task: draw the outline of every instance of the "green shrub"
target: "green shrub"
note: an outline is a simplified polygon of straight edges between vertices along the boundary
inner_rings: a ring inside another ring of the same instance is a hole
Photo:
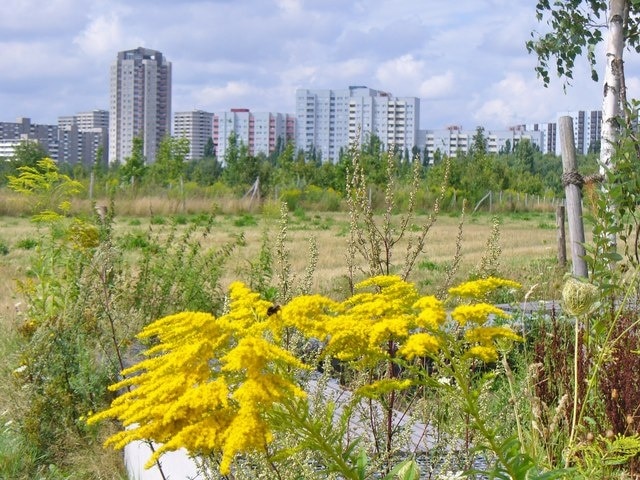
[[[38,244],[38,240],[31,238],[23,238],[25,239],[21,239],[16,242],[16,247],[23,250],[30,250],[35,248]]]
[[[0,255],[7,255],[9,252],[9,248],[6,242],[5,241],[0,239]]]
[[[248,214],[244,214],[238,218],[234,220],[233,224],[237,227],[242,227],[253,226],[257,225],[257,221],[255,217],[252,215]]]
[[[180,214],[179,215],[175,215],[173,218],[173,222],[178,225],[186,225],[188,222],[188,218],[186,215]]]
[[[285,190],[280,194],[280,201],[287,204],[290,211],[295,211],[295,209],[299,207],[302,196],[302,191],[299,189],[291,189]]]
[[[121,237],[118,243],[121,248],[125,250],[131,250],[147,248],[150,244],[148,239],[146,235],[141,232],[134,233],[127,233]]]

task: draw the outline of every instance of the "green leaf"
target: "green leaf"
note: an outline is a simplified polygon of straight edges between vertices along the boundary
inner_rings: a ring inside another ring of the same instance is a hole
[[[417,463],[414,459],[408,459],[396,465],[382,480],[393,480],[397,479],[402,480],[418,480],[420,477],[420,471],[419,467]]]

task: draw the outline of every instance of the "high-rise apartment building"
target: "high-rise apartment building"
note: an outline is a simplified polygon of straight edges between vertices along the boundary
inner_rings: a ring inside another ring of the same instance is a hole
[[[433,162],[436,152],[443,156],[454,157],[459,153],[468,153],[473,143],[474,136],[477,134],[477,130],[463,130],[461,126],[454,125],[440,130],[426,130],[426,140],[425,145],[429,162]],[[513,148],[522,140],[527,140],[538,149],[542,150],[545,140],[545,136],[543,130],[527,130],[523,124],[506,130],[484,131],[483,134],[486,141],[488,153],[495,154],[505,151],[506,147]]]
[[[233,132],[236,137],[237,141],[247,147],[250,155],[261,153],[267,155],[275,151],[279,143],[283,146],[290,141],[294,141],[295,131],[295,119],[293,115],[274,112],[264,112],[252,113],[249,109],[237,108],[227,112],[218,112],[214,114],[213,125],[213,139],[216,149],[216,154],[219,159],[223,159],[227,150],[229,138]]]
[[[171,64],[160,51],[140,47],[135,49],[119,52],[116,61],[111,65],[110,88],[109,143],[109,162],[123,162],[131,153],[134,137],[142,137],[144,154],[148,162],[154,162],[157,148],[162,139],[171,132]]]
[[[213,128],[213,113],[198,110],[193,111],[177,112],[174,115],[173,132],[175,137],[182,137],[189,140],[190,147],[190,151],[187,157],[190,160],[203,158],[206,144],[212,138]]]
[[[95,110],[88,112],[82,112],[72,116],[59,117],[58,124],[59,144],[58,149],[58,161],[74,165],[80,163],[86,166],[93,166],[96,162],[106,164],[108,156],[108,126],[109,112],[105,110]]]
[[[576,153],[581,154],[586,154],[592,152],[599,151],[602,122],[602,110],[585,111],[581,110],[580,111],[560,112],[557,116],[556,126],[559,122],[559,118],[563,116],[569,116],[572,118],[574,138]],[[561,142],[557,141],[555,147],[555,155],[561,155]]]
[[[361,144],[372,134],[377,136],[387,148],[394,147],[403,150],[412,150],[414,146],[420,146],[419,132],[420,102],[417,97],[409,97],[397,98],[389,93],[376,90],[363,86],[351,86],[346,89],[336,90],[317,90],[299,89],[296,93],[296,121],[297,125],[296,142],[297,148],[306,151],[314,150],[320,154],[323,160],[337,161],[341,152],[354,142]]]

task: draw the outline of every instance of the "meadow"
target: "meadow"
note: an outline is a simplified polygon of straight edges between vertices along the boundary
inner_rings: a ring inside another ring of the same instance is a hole
[[[460,280],[482,260],[495,220],[499,223],[500,274],[523,283],[527,287],[538,284],[534,299],[558,296],[558,285],[553,283],[553,272],[557,269],[557,237],[554,214],[549,212],[525,212],[493,216],[485,213],[460,215],[454,214],[441,214],[428,235],[423,252],[418,259],[411,279],[426,291],[438,289],[455,256],[460,255],[460,268],[455,280]],[[303,272],[307,262],[309,240],[315,238],[318,250],[318,261],[313,278],[313,290],[320,293],[339,293],[345,275],[346,249],[349,232],[349,218],[346,212],[306,212],[298,210],[289,215],[287,241],[293,272]],[[276,206],[264,212],[224,213],[214,214],[210,232],[197,238],[203,251],[232,241],[242,234],[245,243],[232,258],[227,268],[225,284],[244,276],[252,261],[257,257],[265,239],[272,242],[278,233],[280,226],[279,212]],[[0,258],[0,275],[5,280],[0,288],[4,318],[10,317],[15,304],[21,300],[15,290],[17,280],[25,280],[29,258],[39,241],[38,227],[25,216],[2,216],[0,220],[0,241],[6,250]],[[144,247],[147,237],[166,236],[171,232],[178,236],[187,229],[207,221],[208,213],[188,214],[156,214],[152,216],[118,216],[117,211],[114,220],[114,232],[133,259]],[[427,215],[416,215],[408,229],[407,238],[411,238],[428,220]],[[399,262],[406,249],[406,238],[396,248],[394,261]],[[457,238],[461,234],[461,250],[457,252]],[[399,217],[393,221],[399,224]]]
[[[481,445],[486,468],[491,464],[500,478],[566,478],[597,478],[598,472],[635,471],[640,442],[628,429],[636,420],[627,406],[608,411],[601,402],[630,370],[617,368],[618,357],[628,365],[639,363],[631,344],[614,359],[598,357],[597,338],[617,349],[619,340],[636,334],[636,319],[615,314],[592,323],[594,343],[588,343],[564,316],[518,317],[513,325],[487,323],[489,314],[502,318],[494,304],[558,300],[563,294],[569,266],[558,266],[555,215],[550,206],[533,210],[469,213],[451,207],[435,216],[417,207],[409,218],[392,210],[369,211],[366,190],[355,191],[356,201],[332,211],[241,199],[174,199],[138,196],[107,201],[76,200],[64,214],[49,212],[36,224],[21,197],[9,193],[1,198],[0,237],[0,357],[0,374],[6,381],[0,383],[0,477],[57,480],[71,478],[125,479],[120,455],[102,447],[103,440],[119,430],[119,422],[92,423],[112,417],[127,420],[105,406],[115,399],[104,386],[117,380],[119,371],[141,359],[136,334],[152,335],[165,352],[146,377],[139,377],[138,390],[160,404],[156,411],[171,411],[187,398],[192,398],[181,420],[166,424],[167,429],[209,417],[211,396],[182,392],[183,383],[169,380],[202,372],[193,386],[231,385],[221,397],[239,399],[220,403],[234,445],[220,444],[202,457],[208,479],[249,479],[273,473],[282,479],[297,478],[488,478],[472,469]],[[299,359],[312,363],[327,378],[338,378],[360,401],[368,402],[371,433],[354,441],[348,432],[349,416],[334,425],[333,404],[319,397],[302,403],[294,383],[305,377]],[[400,447],[403,435],[392,422],[397,411],[437,432],[434,442],[421,457],[421,466]],[[224,332],[212,330],[214,314],[227,326],[227,316],[248,326]],[[327,357],[308,351],[326,327],[334,329],[325,340]],[[313,327],[318,312],[313,301],[335,309],[320,329]],[[377,292],[350,304],[357,281]],[[417,252],[405,280],[387,275],[405,273],[407,252]],[[211,352],[210,341],[220,334],[233,340]],[[331,349],[332,340],[357,335],[369,335]],[[184,446],[196,453],[202,448],[184,436]],[[606,451],[616,451],[616,464],[607,463]],[[593,428],[590,415],[597,415],[604,427]],[[415,305],[422,305],[428,317],[416,316]],[[610,437],[607,422],[621,423]],[[273,432],[275,440],[261,455],[266,440]],[[217,362],[229,362],[222,370],[208,368]],[[402,317],[414,322],[398,331]],[[305,472],[296,476],[289,463]],[[582,438],[598,438],[587,446]],[[249,357],[241,346],[251,344]],[[152,434],[165,439],[163,429]],[[220,438],[214,428],[208,438]],[[452,315],[445,323],[445,307]]]

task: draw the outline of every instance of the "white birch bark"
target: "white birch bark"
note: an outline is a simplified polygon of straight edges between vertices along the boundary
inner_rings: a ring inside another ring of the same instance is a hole
[[[623,64],[624,36],[623,25],[628,0],[609,0],[608,33],[606,51],[606,63],[604,80],[600,158],[600,173],[604,174],[610,168],[618,135],[617,119],[621,114],[621,99],[624,94],[621,90],[625,84],[623,77],[624,73]]]

